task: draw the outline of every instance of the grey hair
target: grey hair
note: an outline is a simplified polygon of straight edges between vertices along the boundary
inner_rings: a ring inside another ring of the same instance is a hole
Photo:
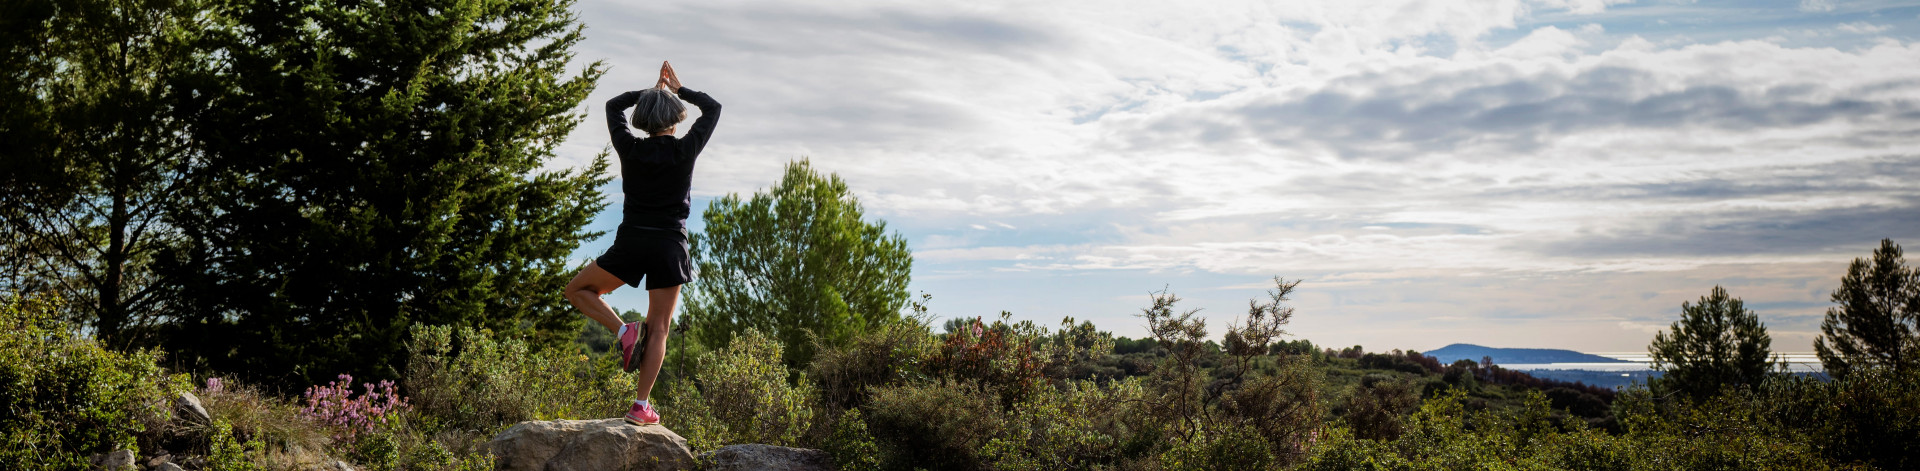
[[[677,97],[665,90],[653,88],[641,91],[631,114],[632,121],[635,127],[650,135],[661,132],[675,125],[686,118],[686,107]]]

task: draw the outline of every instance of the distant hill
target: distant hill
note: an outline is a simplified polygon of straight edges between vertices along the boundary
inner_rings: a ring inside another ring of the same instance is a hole
[[[1436,358],[1443,364],[1450,364],[1462,358],[1478,362],[1484,357],[1492,357],[1495,364],[1581,363],[1632,363],[1627,361],[1567,350],[1553,349],[1503,348],[1487,347],[1469,344],[1454,344],[1422,353]]]

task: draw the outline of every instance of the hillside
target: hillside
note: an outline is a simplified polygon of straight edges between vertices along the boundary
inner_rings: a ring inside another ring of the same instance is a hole
[[[1479,362],[1484,357],[1491,357],[1495,364],[1583,363],[1632,363],[1625,360],[1620,360],[1568,350],[1553,349],[1505,348],[1488,347],[1470,344],[1454,344],[1423,353],[1437,359],[1444,364],[1463,359]]]

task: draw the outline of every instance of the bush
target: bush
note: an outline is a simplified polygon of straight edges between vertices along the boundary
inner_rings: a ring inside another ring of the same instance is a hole
[[[1364,378],[1349,397],[1345,418],[1355,435],[1360,438],[1390,441],[1399,437],[1402,417],[1420,406],[1420,398],[1409,382],[1389,375],[1373,374]]]
[[[170,397],[189,388],[186,375],[166,375],[157,365],[160,354],[150,349],[124,353],[106,350],[92,339],[76,335],[58,320],[58,298],[10,296],[0,306],[0,412],[0,459],[0,463],[29,463],[49,469],[86,469],[91,455],[123,448],[137,452],[139,437],[166,424],[171,417]]]
[[[695,382],[676,382],[668,386],[673,390],[672,403],[662,403],[663,413],[672,414],[676,429],[697,453],[736,443],[754,443],[801,447],[801,440],[810,429],[815,415],[813,402],[814,388],[802,374],[797,379],[798,387],[789,383],[787,370],[784,366],[781,343],[753,328],[736,335],[726,348],[699,358]]]
[[[868,431],[864,415],[857,409],[850,409],[842,413],[834,423],[830,435],[822,445],[822,449],[833,457],[837,469],[844,471],[871,471],[880,469],[879,452],[872,435]]]
[[[1045,388],[1014,408],[1007,416],[1004,433],[990,439],[981,453],[996,469],[1088,469],[1141,458],[1154,446],[1158,433],[1139,406],[1146,394],[1138,378],[1111,382],[1104,385],[1089,381],[1073,381],[1060,388]]]
[[[862,407],[866,404],[871,388],[896,385],[915,379],[923,379],[922,368],[935,345],[935,340],[928,329],[928,318],[922,310],[914,315],[888,322],[853,337],[844,346],[816,345],[817,353],[807,372],[818,387],[822,403],[839,410]]]
[[[980,451],[984,445],[1004,433],[1006,426],[996,395],[974,382],[937,384],[920,383],[875,389],[864,413],[868,426],[880,448],[885,469],[971,470],[987,468]]]
[[[431,431],[450,430],[489,436],[514,423],[527,420],[580,419],[619,417],[630,404],[634,388],[632,375],[620,373],[611,354],[596,361],[563,348],[549,348],[534,352],[522,339],[495,338],[491,331],[443,326],[422,326],[414,328],[405,386],[424,423],[413,424]]]

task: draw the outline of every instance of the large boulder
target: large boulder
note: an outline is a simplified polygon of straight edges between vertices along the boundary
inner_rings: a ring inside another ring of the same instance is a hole
[[[660,425],[637,426],[625,423],[623,419],[529,421],[517,424],[493,438],[489,444],[489,450],[496,459],[496,469],[515,471],[621,470],[626,471],[692,469],[695,465],[694,457],[682,437]]]
[[[706,471],[756,470],[785,471],[831,471],[835,468],[828,454],[818,450],[758,444],[738,444],[726,446],[700,456],[700,461],[705,464]]]

